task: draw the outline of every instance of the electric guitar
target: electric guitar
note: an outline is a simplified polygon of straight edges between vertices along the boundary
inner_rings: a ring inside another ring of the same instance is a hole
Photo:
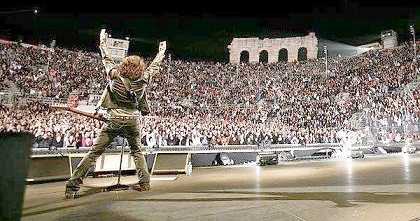
[[[106,122],[109,120],[103,116],[103,114],[96,113],[92,113],[81,111],[75,108],[70,107],[64,104],[53,104],[49,106],[54,109],[58,109],[67,111],[81,115],[87,117],[101,121]]]

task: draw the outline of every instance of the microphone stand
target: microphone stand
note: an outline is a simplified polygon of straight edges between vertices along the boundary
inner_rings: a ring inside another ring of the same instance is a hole
[[[120,161],[118,175],[118,179],[117,184],[116,184],[106,187],[106,191],[120,191],[129,189],[129,185],[121,184],[121,177],[122,163],[124,152],[124,150],[126,146],[126,142],[124,139],[123,146],[121,148],[120,157]]]

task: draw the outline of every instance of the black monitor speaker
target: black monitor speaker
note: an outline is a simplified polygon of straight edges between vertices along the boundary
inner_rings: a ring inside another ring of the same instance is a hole
[[[17,221],[21,218],[25,187],[25,177],[26,179],[29,164],[29,160],[32,144],[33,137],[31,134],[23,133],[0,133],[0,168],[1,172],[0,181],[0,221]]]

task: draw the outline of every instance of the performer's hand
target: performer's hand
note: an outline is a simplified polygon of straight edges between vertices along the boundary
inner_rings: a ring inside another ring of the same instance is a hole
[[[161,43],[160,41],[159,48],[159,53],[163,53],[162,52],[164,53],[166,50],[166,41],[162,41]]]

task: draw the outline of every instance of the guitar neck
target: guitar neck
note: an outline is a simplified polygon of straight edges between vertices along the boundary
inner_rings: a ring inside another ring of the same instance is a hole
[[[71,112],[87,117],[92,118],[97,120],[106,122],[107,120],[106,118],[101,115],[97,115],[90,113],[78,110],[74,108],[66,107],[62,108],[64,109]]]

